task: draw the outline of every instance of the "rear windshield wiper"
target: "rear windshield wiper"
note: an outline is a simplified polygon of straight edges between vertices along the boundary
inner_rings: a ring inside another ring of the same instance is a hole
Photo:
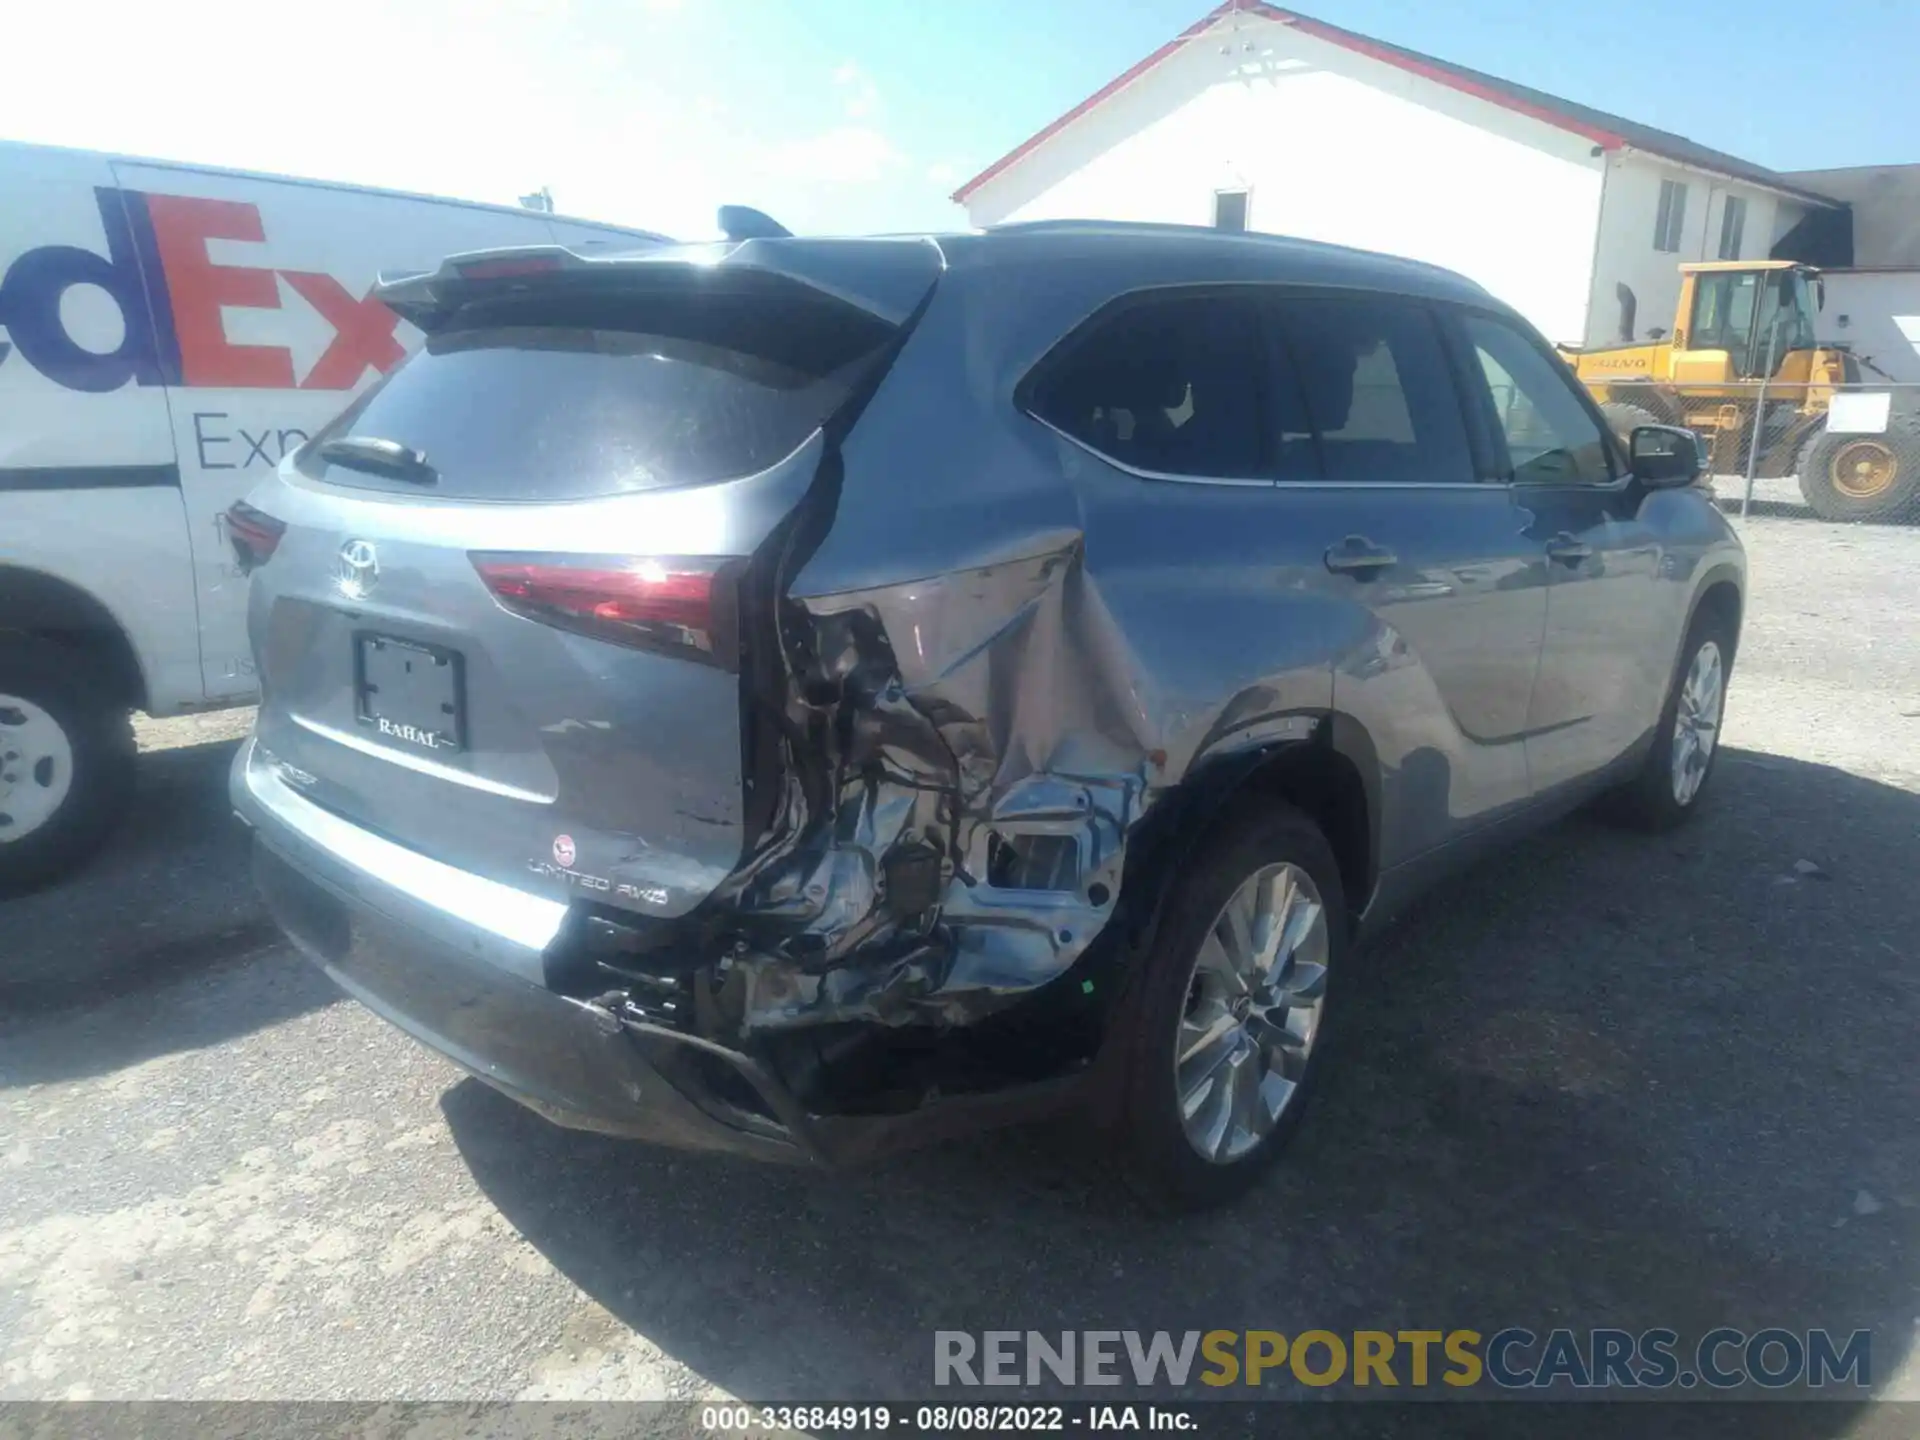
[[[317,457],[327,463],[419,484],[436,484],[440,476],[422,452],[395,441],[373,437],[347,436],[326,440],[316,448]]]

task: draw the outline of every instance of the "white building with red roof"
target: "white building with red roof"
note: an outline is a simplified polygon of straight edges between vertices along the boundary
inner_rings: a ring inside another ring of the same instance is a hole
[[[1815,259],[1847,207],[1791,178],[1654,128],[1348,31],[1259,0],[1227,0],[1196,24],[966,183],[954,195],[975,226],[1064,217],[1183,223],[1281,233],[1414,257],[1465,273],[1523,312],[1556,342],[1608,344],[1672,326],[1681,261],[1772,258]]]

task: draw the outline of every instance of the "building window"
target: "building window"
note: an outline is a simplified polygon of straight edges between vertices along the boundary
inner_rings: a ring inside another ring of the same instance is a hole
[[[1665,253],[1678,253],[1681,248],[1681,239],[1684,226],[1687,191],[1686,184],[1671,180],[1662,180],[1654,237],[1654,250]]]
[[[1747,206],[1745,199],[1729,195],[1724,204],[1718,254],[1721,260],[1738,260],[1741,256]]]
[[[1247,230],[1249,193],[1244,190],[1232,191],[1216,191],[1213,224],[1216,229],[1233,232],[1243,232]]]

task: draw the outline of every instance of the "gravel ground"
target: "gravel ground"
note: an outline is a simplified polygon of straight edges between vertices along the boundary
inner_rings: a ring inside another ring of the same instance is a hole
[[[104,860],[67,887],[0,905],[0,944],[11,978],[0,1023],[0,1397],[378,1398],[911,1396],[928,1391],[933,1328],[1549,1328],[1555,1325],[1873,1327],[1875,1389],[1920,1398],[1911,1352],[1920,1322],[1920,1096],[1913,1039],[1920,998],[1913,871],[1920,828],[1920,532],[1758,517],[1746,524],[1755,586],[1710,818],[1657,842],[1572,819],[1427,900],[1367,958],[1350,1050],[1284,1164],[1241,1206],[1174,1224],[1146,1218],[1116,1191],[1088,1140],[1069,1124],[956,1144],[866,1173],[830,1177],[664,1153],[549,1128],[348,1003],[276,941],[252,902],[222,783],[244,715],[149,725],[139,811]],[[1794,1435],[1857,1434],[1874,1416],[1840,1403],[1795,1414]]]

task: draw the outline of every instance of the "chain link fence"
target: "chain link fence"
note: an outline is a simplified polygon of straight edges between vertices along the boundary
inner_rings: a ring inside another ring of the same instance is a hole
[[[1697,433],[1717,500],[1744,515],[1754,510],[1806,514],[1837,522],[1920,523],[1920,385],[1892,383],[1849,385],[1748,382],[1699,384],[1614,381],[1591,383],[1590,390],[1622,439],[1640,424],[1680,425]]]

